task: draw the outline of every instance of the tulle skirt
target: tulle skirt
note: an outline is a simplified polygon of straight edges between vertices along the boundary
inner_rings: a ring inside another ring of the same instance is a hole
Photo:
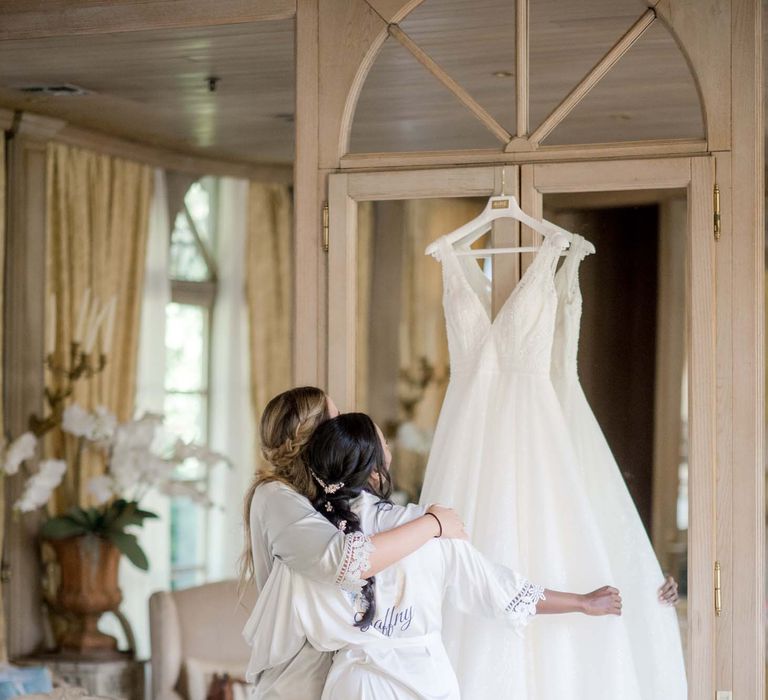
[[[674,608],[658,603],[657,591],[663,580],[663,575],[650,540],[615,459],[585,395],[577,376],[573,374],[553,377],[554,386],[562,407],[577,457],[582,481],[585,487],[613,569],[617,587],[621,589],[624,607],[623,615],[630,638],[633,657],[641,678],[644,698],[667,698],[681,700],[687,699],[687,683],[679,622]]]
[[[628,568],[635,551],[614,559],[616,532],[596,513],[563,410],[548,374],[522,371],[492,372],[453,372],[439,421],[422,491],[422,503],[441,503],[453,506],[464,516],[473,544],[491,559],[517,570],[532,581],[554,590],[587,592],[604,585],[616,585],[638,573]],[[446,608],[444,612],[444,642],[457,675],[464,700],[684,700],[685,692],[657,692],[656,681],[644,675],[648,666],[636,653],[634,640],[641,639],[652,648],[656,643],[640,615],[593,617],[576,614],[536,617],[527,628],[523,640],[497,623],[470,618]],[[656,570],[639,584],[654,601],[661,580]],[[660,616],[674,617],[673,611],[661,609]]]

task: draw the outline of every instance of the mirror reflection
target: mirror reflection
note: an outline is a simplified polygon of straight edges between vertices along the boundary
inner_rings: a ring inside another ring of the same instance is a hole
[[[567,253],[561,256],[557,276],[561,305],[576,284],[583,299],[580,327],[569,331],[578,350],[578,380],[596,424],[591,440],[605,440],[610,451],[599,469],[585,468],[581,477],[597,505],[595,509],[610,545],[620,552],[622,532],[629,522],[651,544],[662,573],[673,578],[680,591],[676,611],[684,644],[687,636],[687,416],[686,289],[685,260],[686,232],[686,199],[684,191],[662,191],[547,194],[542,201],[545,219],[592,242],[596,251],[566,273]],[[428,244],[477,216],[487,204],[486,198],[454,198],[361,202],[358,211],[358,307],[356,391],[358,409],[370,413],[384,431],[393,453],[392,471],[397,496],[402,502],[419,500],[451,374],[443,306],[444,279],[440,264],[423,252]],[[461,267],[478,290],[484,277],[489,288],[512,289],[517,281],[502,277],[511,267],[497,264],[502,256],[461,258]],[[472,244],[472,248],[492,247],[492,234],[486,234]],[[624,510],[615,503],[623,491],[632,497]],[[523,272],[534,255],[521,256]]]

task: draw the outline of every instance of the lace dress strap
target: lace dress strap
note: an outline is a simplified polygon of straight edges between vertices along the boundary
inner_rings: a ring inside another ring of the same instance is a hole
[[[445,263],[446,259],[451,257],[449,254],[453,245],[448,240],[447,236],[443,235],[436,242],[436,248],[431,254],[433,258],[442,263]]]
[[[562,277],[564,283],[562,287],[558,285],[568,300],[572,300],[578,291],[579,283],[579,276],[578,276],[580,265],[588,254],[588,241],[583,237],[577,234],[572,234],[573,236],[570,247],[564,262],[558,273],[558,277]]]
[[[537,268],[536,272],[554,276],[561,252],[569,247],[569,239],[562,233],[557,232],[544,237],[540,248],[530,266]]]
[[[457,287],[462,287],[465,283],[470,284],[466,277],[464,270],[453,245],[449,240],[447,236],[442,236],[437,242],[437,249],[431,254],[435,259],[440,262],[442,269],[444,291]]]

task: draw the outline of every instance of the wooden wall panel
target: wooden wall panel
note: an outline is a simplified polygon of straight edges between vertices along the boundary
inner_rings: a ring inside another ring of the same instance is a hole
[[[339,158],[346,152],[350,128],[357,97],[368,69],[378,49],[387,37],[387,24],[367,3],[344,0],[319,0],[319,69],[318,77],[320,89],[319,115],[320,167],[336,169],[339,165]]]
[[[6,241],[3,317],[4,331],[4,375],[5,433],[16,437],[26,430],[30,413],[40,413],[43,407],[44,365],[45,262],[46,228],[46,140],[60,125],[42,120],[28,120],[20,123],[8,150],[8,223]],[[6,482],[5,537],[3,553],[4,572],[9,577],[2,587],[6,612],[8,653],[11,658],[35,651],[43,640],[41,575],[37,535],[43,513],[32,513],[19,518],[12,507],[21,494],[23,479],[15,478]]]
[[[731,8],[737,0],[662,0],[654,4],[659,17],[667,23],[691,65],[699,88],[704,108],[705,126],[710,150],[726,150],[731,146],[731,126],[730,95],[732,75],[730,67],[731,41],[730,23],[731,19]]]

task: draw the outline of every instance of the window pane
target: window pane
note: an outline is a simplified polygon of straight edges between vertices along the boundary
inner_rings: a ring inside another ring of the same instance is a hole
[[[205,572],[202,567],[189,571],[185,570],[172,573],[171,582],[171,590],[180,590],[196,586],[205,583]]]
[[[536,0],[530,3],[530,111],[531,129],[535,129],[610,49],[638,18],[644,9],[637,0],[611,0],[610,6],[606,3],[573,2],[573,0]],[[589,142],[609,140],[589,134],[587,138]]]
[[[192,441],[202,443],[206,443],[207,433],[207,405],[206,396],[199,394],[180,394],[168,393],[165,398],[164,411],[166,418],[166,425],[171,432],[180,437],[186,442]]]
[[[194,303],[170,303],[166,311],[166,361],[164,410],[169,431],[187,442],[206,444],[208,439],[208,411],[209,333],[210,313],[208,308]],[[217,178],[206,177],[193,184],[185,194],[185,210],[177,214],[171,238],[170,278],[187,282],[207,282],[215,279],[213,264],[207,262],[215,260]],[[199,585],[207,581],[208,509],[204,505],[178,495],[171,498],[171,587],[176,589]],[[174,478],[195,483],[204,493],[208,486],[207,467],[194,459],[188,459],[175,469]],[[184,299],[188,302],[197,298],[192,295]],[[196,285],[185,285],[185,289],[192,289]],[[209,291],[210,285],[200,286]]]
[[[211,278],[207,263],[189,226],[185,213],[181,212],[177,215],[171,237],[170,260],[170,271],[172,279],[195,281],[205,281]]]
[[[216,179],[209,177],[205,177],[192,184],[185,196],[185,203],[190,214],[195,223],[198,232],[210,252],[214,252],[214,233],[213,219],[215,208]]]
[[[514,132],[516,124],[515,62],[516,58],[515,3],[507,0],[425,0],[399,24],[417,44],[422,49],[505,128]],[[435,80],[433,89],[444,89]]]
[[[171,561],[172,569],[180,569],[173,572],[172,588],[182,588],[192,586],[203,582],[205,575],[204,563],[205,559],[207,512],[203,507],[185,498],[175,497],[171,503]]]
[[[183,304],[172,303],[167,306],[166,317],[166,373],[165,382],[166,390],[170,392],[189,392],[204,391],[207,387],[207,360],[206,356],[207,324],[207,310],[202,307]]]
[[[685,58],[668,29],[659,21],[654,23],[628,52],[555,129],[544,143],[553,145],[587,143],[596,141],[607,142],[686,138],[702,138],[705,132],[700,103],[695,82]]]
[[[386,41],[367,78],[358,100],[351,133],[351,152],[442,150],[450,149],[498,147],[500,143],[472,114],[469,110],[399,43],[390,37]]]

